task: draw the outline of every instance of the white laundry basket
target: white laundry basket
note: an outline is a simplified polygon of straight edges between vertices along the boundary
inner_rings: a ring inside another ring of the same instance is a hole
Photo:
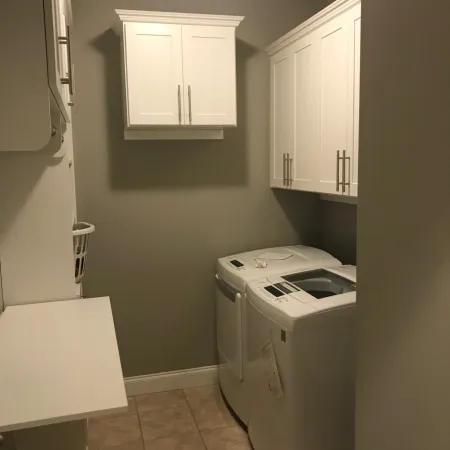
[[[74,252],[75,274],[76,283],[80,283],[85,273],[86,267],[86,263],[88,247],[89,236],[95,231],[95,226],[91,224],[84,222],[78,222],[73,225],[73,244]]]

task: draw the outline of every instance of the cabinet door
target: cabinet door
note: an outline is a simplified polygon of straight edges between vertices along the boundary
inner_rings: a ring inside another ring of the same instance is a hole
[[[184,118],[182,100],[182,58],[181,29],[180,25],[142,23],[124,23],[124,76],[126,97],[127,115],[126,119],[128,127],[179,125],[184,123]]]
[[[66,40],[71,38],[66,36],[65,15],[65,7],[63,7],[60,0],[44,0],[45,26],[47,53],[48,78],[49,86],[66,121],[70,121],[69,107],[67,99],[67,89],[64,83],[69,83],[68,74],[64,67],[66,55],[63,47],[70,45]]]
[[[319,124],[320,128],[319,141],[319,171],[317,191],[324,193],[336,194],[343,191],[342,186],[338,186],[338,179],[342,180],[342,160],[338,161],[338,150],[341,155],[347,148],[348,118],[347,114],[348,96],[348,77],[347,73],[348,67],[347,59],[348,51],[348,34],[345,14],[332,20],[319,29],[319,61],[320,103]],[[348,185],[345,190],[348,194]]]
[[[195,26],[186,25],[182,27],[183,43],[184,106],[185,106],[186,125],[207,126],[236,126],[237,122],[236,111],[236,79],[235,56],[235,31],[233,27]]]
[[[275,55],[271,57],[271,167],[271,187],[288,187],[287,178],[287,168],[285,162],[285,156],[293,154],[293,54],[292,47],[288,47]]]
[[[63,85],[62,97],[65,105],[70,106],[74,104],[74,67],[72,59],[72,54],[73,50],[70,44],[70,39],[72,39],[71,31],[72,27],[72,13],[70,0],[56,0],[58,4],[59,10],[58,32],[60,37],[62,37],[62,42],[60,42],[58,55],[61,71],[67,83]],[[68,108],[69,119],[71,116],[71,108]]]
[[[317,172],[318,138],[319,83],[318,68],[319,61],[318,44],[318,34],[312,33],[293,44],[293,95],[294,99],[293,118],[294,123],[293,130],[294,148],[292,166],[292,188],[301,190],[314,191],[316,187]]]
[[[348,89],[351,94],[348,103],[348,121],[351,126],[348,127],[349,134],[347,138],[348,144],[348,150],[350,158],[348,162],[346,161],[350,184],[350,196],[358,196],[358,165],[359,143],[359,122],[360,100],[360,67],[361,13],[361,4],[357,5],[348,12],[349,26],[348,31],[349,44],[348,65]]]

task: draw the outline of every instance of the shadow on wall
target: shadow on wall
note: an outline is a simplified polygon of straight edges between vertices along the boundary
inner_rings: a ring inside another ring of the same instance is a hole
[[[236,41],[237,87],[237,108],[239,126],[225,130],[225,139],[218,141],[126,141],[123,136],[124,120],[122,93],[120,38],[110,29],[93,41],[93,45],[105,56],[105,74],[108,103],[108,137],[110,185],[112,189],[126,190],[143,189],[150,187],[176,188],[212,186],[245,185],[248,180],[247,133],[246,118],[246,60],[256,52],[254,48],[242,41]]]
[[[321,247],[346,264],[356,264],[357,242],[357,205],[321,200],[319,201],[319,217],[321,233],[319,241]]]
[[[322,243],[321,227],[316,226],[316,218],[320,211],[320,201],[317,195],[309,192],[288,190],[289,189],[272,189],[273,194],[292,227],[299,232],[298,239],[298,243],[315,247],[322,248],[323,242]]]
[[[1,256],[1,250],[7,241],[10,232],[17,217],[19,216],[22,209],[26,204],[36,185],[45,172],[46,168],[60,163],[62,159],[61,155],[43,150],[38,152],[2,152],[0,155],[0,203],[1,207],[0,214],[0,258]]]

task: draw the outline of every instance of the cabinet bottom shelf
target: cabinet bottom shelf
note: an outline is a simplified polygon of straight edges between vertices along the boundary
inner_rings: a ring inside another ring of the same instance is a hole
[[[125,140],[219,140],[224,139],[224,132],[223,128],[183,128],[178,128],[131,129],[125,127],[124,134]]]

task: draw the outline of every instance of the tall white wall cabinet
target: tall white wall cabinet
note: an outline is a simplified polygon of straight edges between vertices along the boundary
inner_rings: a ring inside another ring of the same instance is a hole
[[[60,146],[65,124],[70,121],[70,110],[73,103],[73,91],[74,85],[71,46],[71,35],[72,17],[70,0],[43,0],[31,2],[24,0],[17,0],[8,3],[8,7],[0,16],[0,53],[2,57],[2,81],[0,85],[0,121],[2,125],[0,136],[0,151],[31,151],[47,149],[58,150]]]
[[[72,19],[70,0],[13,0],[0,14],[0,51],[2,58],[0,93],[0,155],[0,255],[3,302],[5,307],[21,304],[74,298],[77,294],[74,273],[72,224],[76,217],[75,189],[74,184],[72,127],[71,122],[73,99],[73,69],[70,40]]]
[[[361,13],[361,0],[338,0],[309,20],[275,42],[267,49],[270,56],[271,77],[271,187],[300,190],[329,194],[357,196],[358,188],[359,93]]]
[[[235,30],[244,17],[116,10],[120,20],[117,30],[122,37],[123,76],[125,131],[125,139],[223,139],[223,128],[237,126],[236,94]]]

